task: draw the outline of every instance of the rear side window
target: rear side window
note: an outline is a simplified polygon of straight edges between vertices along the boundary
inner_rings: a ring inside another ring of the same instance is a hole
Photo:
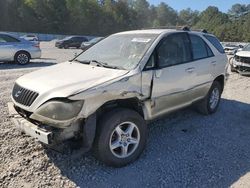
[[[0,35],[0,42],[18,42],[20,41],[15,38],[7,35],[2,35],[4,34]]]
[[[211,50],[202,38],[198,36],[194,35],[190,35],[190,38],[192,47],[193,55],[193,59],[196,60],[206,58],[213,56],[213,54]]]
[[[80,42],[84,42],[88,40],[87,39],[83,37],[76,37],[72,40]]]
[[[220,42],[216,37],[208,35],[203,35],[217,50],[221,53],[225,53],[223,48]]]

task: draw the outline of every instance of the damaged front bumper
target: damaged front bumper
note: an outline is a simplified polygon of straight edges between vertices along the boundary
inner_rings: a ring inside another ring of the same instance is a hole
[[[33,123],[29,121],[18,113],[14,107],[14,104],[10,102],[8,105],[9,113],[12,121],[19,130],[24,133],[28,135],[45,144],[56,144],[68,139],[78,136],[80,128],[80,125],[76,124],[73,124],[73,125],[63,129],[55,128],[48,126],[40,126]]]
[[[47,144],[51,144],[52,142],[53,133],[44,129],[43,129],[32,123],[27,120],[20,115],[18,113],[15,109],[13,103],[8,103],[9,114],[11,118],[12,121],[15,125],[20,131],[25,133],[30,136],[33,137],[39,141],[44,143]]]
[[[240,74],[243,75],[250,75],[250,64],[241,62],[239,62],[233,59],[231,66]]]

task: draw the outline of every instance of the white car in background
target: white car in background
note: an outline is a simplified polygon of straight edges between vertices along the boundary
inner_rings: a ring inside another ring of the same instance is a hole
[[[4,62],[13,61],[19,64],[24,65],[30,62],[30,59],[36,59],[41,57],[41,50],[38,42],[35,43],[21,38],[19,38],[7,33],[0,33],[0,62]]]
[[[230,60],[231,66],[231,71],[234,72],[238,72],[243,75],[250,75],[250,43],[243,48],[243,49],[236,53],[236,55]]]
[[[224,50],[227,55],[234,55],[240,47],[240,46],[233,44],[225,44],[224,46]]]
[[[22,38],[29,41],[39,41],[38,37],[36,35],[32,34],[26,34],[28,35],[24,35],[19,38]]]

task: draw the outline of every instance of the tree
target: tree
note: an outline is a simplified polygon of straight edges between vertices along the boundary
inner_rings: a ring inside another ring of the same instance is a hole
[[[93,35],[106,35],[125,30],[147,28],[161,26],[182,26],[186,25],[195,28],[201,28],[206,29],[217,36],[222,40],[229,41],[250,41],[250,4],[234,4],[227,14],[220,12],[218,8],[211,6],[201,13],[194,11],[189,8],[178,12],[163,2],[156,6],[149,4],[147,0],[0,0],[0,30],[5,31],[32,32],[66,34]]]
[[[218,8],[216,7],[210,6],[200,14],[199,19],[199,20],[195,26],[194,27],[194,28],[205,29],[211,32],[217,36],[221,36],[223,31],[222,31],[224,27],[221,26],[229,22],[229,20],[227,14],[220,12]]]
[[[161,2],[163,3],[160,3],[156,10],[157,12],[157,20],[159,25],[162,26],[174,26],[176,25],[178,20],[178,16],[176,11],[170,7],[165,3]]]
[[[248,11],[250,10],[250,3],[248,6],[243,4],[234,4],[228,12],[229,14],[235,17],[239,17],[243,15]]]
[[[178,24],[181,25],[193,26],[198,22],[199,18],[199,11],[193,11],[189,8],[182,10],[179,12],[179,17]]]
[[[133,3],[133,8],[136,13],[136,18],[137,28],[149,27],[151,25],[149,19],[150,21],[150,16],[149,11],[150,13],[149,7],[149,3],[145,0],[135,0]]]

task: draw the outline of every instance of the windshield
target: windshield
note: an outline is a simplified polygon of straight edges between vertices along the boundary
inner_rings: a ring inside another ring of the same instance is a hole
[[[249,44],[243,48],[242,51],[250,51],[250,44]]]
[[[116,67],[121,67],[122,69],[131,70],[135,68],[138,64],[142,58],[145,53],[158,35],[154,34],[116,34],[106,38],[84,52],[75,59],[76,61],[83,62],[96,61],[104,63],[109,66]]]

